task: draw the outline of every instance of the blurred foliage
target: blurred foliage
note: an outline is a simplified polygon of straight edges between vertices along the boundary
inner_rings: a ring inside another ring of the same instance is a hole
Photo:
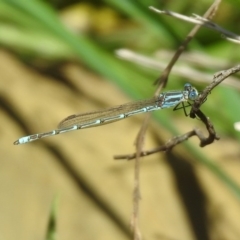
[[[135,1],[131,0],[79,1],[54,0],[50,1],[30,0],[0,0],[0,45],[15,53],[26,62],[41,68],[62,61],[73,61],[77,60],[93,70],[119,85],[122,90],[134,98],[143,98],[150,95],[154,90],[152,83],[161,72],[150,71],[139,66],[125,62],[116,58],[113,51],[118,48],[128,48],[137,52],[150,55],[160,49],[176,49],[194,25],[189,24],[164,15],[160,16],[150,11],[147,6],[152,5],[160,9],[166,9],[189,15],[193,13],[202,15],[213,2],[208,0],[202,1],[169,1],[143,0]],[[223,133],[239,140],[240,135],[233,128],[233,122],[240,121],[239,100],[239,90],[220,86],[212,94],[204,109],[213,121],[218,132]],[[227,59],[230,67],[236,65],[239,61],[239,56],[236,51],[240,46],[223,40],[219,34],[203,27],[188,47],[187,51],[198,51],[219,58]],[[237,33],[240,27],[236,22],[240,21],[238,1],[232,0],[222,2],[214,21],[225,28]],[[204,164],[240,196],[240,192],[238,186],[203,154],[199,148],[189,143],[183,144],[195,158]],[[160,117],[156,112],[155,116],[160,123],[173,134],[178,134],[177,130],[169,121],[170,112]],[[169,88],[180,89],[185,81],[181,78],[170,76]],[[215,70],[211,71],[207,67],[201,70],[213,74]],[[203,88],[203,84],[195,83],[199,89]],[[216,102],[219,107],[216,109]]]
[[[58,206],[59,198],[56,196],[53,200],[51,208],[51,210],[49,218],[48,226],[46,234],[46,240],[56,240],[57,238],[57,220]]]

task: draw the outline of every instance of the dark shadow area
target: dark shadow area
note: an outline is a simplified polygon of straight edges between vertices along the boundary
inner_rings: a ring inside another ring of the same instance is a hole
[[[178,192],[184,206],[190,222],[194,233],[197,240],[208,240],[210,239],[208,231],[208,219],[207,212],[206,208],[207,202],[204,192],[197,178],[193,165],[185,160],[181,158],[177,157],[172,153],[167,153],[166,158],[167,162],[171,168],[175,177],[176,188]]]
[[[11,118],[16,121],[18,125],[23,131],[23,132],[27,134],[27,135],[30,134],[30,130],[26,123],[24,121],[18,114],[18,113],[14,110],[15,108],[7,99],[0,95],[0,106],[6,113],[6,114],[10,116],[10,118]]]

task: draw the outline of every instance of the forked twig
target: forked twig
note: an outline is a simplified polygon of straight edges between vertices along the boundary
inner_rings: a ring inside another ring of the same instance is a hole
[[[162,81],[164,87],[166,86],[169,74],[170,74],[172,68],[182,53],[186,48],[188,44],[193,38],[201,27],[201,25],[195,25],[183,42],[177,50],[169,63],[165,69],[162,73],[160,77],[154,82],[159,85]],[[208,19],[212,18],[215,14],[221,1],[222,0],[215,0],[214,2],[206,12],[203,16],[203,18],[208,18]],[[150,9],[156,12],[160,13],[164,12],[152,7],[150,7]]]
[[[195,100],[191,110],[192,114],[198,110],[204,101],[212,90],[224,80],[228,77],[240,71],[240,64],[237,65],[229,69],[220,71],[214,74],[213,80],[211,84],[210,84],[204,89],[196,100]]]
[[[240,44],[240,36],[223,28],[215,23],[211,21],[205,17],[202,17],[196,14],[191,14],[195,17],[189,17],[175,12],[164,10],[159,10],[153,7],[150,7],[150,9],[160,14],[163,14],[168,15],[181,20],[195,24],[203,26],[221,33],[223,34],[222,36],[226,39],[235,43],[236,43]]]

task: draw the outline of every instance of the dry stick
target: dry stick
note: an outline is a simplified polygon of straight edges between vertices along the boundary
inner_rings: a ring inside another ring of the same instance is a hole
[[[139,200],[140,200],[138,195],[140,194],[139,175],[139,163],[142,151],[145,133],[146,133],[148,122],[149,124],[149,116],[147,116],[145,121],[141,128],[137,138],[136,141],[136,155],[134,179],[135,179],[134,190],[134,194],[133,219],[132,225],[134,234],[134,240],[140,240],[141,236],[138,223],[139,222],[138,218],[139,214]],[[166,69],[167,70],[163,72],[161,79],[165,79],[163,81],[159,81],[158,83],[158,87],[155,92],[155,96],[158,96],[162,88],[166,85],[168,76],[174,64],[187,45],[196,33],[201,26],[195,26],[188,36],[184,42],[177,51],[172,60]],[[205,18],[210,18],[214,15],[221,0],[216,0],[210,7],[204,15]]]
[[[185,49],[188,44],[193,38],[201,27],[201,25],[196,25],[190,32],[187,36],[183,43],[180,46],[167,66],[161,75],[156,81],[156,82],[154,83],[159,84],[162,82],[163,82],[163,86],[165,87],[167,83],[168,77],[170,73],[172,68],[180,56],[181,54]],[[222,0],[216,0],[210,7],[203,16],[204,18],[208,18],[209,19],[213,17],[214,16],[221,1]],[[150,7],[150,9],[156,12],[162,12],[152,7]]]
[[[140,170],[140,158],[144,143],[144,138],[145,134],[150,118],[150,114],[148,113],[144,120],[144,121],[136,139],[136,154],[135,159],[136,157],[134,172],[134,184],[133,203],[133,211],[131,225],[134,235],[134,240],[140,240],[141,238],[141,233],[139,227],[139,202],[141,198],[140,187],[140,180],[139,176]]]
[[[175,138],[170,139],[167,143],[162,146],[150,150],[144,151],[141,152],[141,157],[146,156],[148,156],[155,153],[163,151],[167,152],[171,150],[172,148],[193,136],[197,136],[200,140],[200,146],[202,147],[211,143],[215,140],[218,140],[219,138],[216,134],[212,124],[211,123],[208,118],[207,119],[203,113],[200,114],[202,114],[206,120],[206,127],[208,128],[207,124],[211,130],[208,137],[207,138],[203,135],[202,131],[198,129],[194,129],[182,135],[174,137]],[[134,154],[118,155],[114,157],[117,160],[131,160],[136,158],[136,153],[132,153]],[[199,114],[196,115],[199,117]]]
[[[211,91],[224,80],[231,75],[232,75],[240,71],[240,64],[229,69],[220,71],[214,74],[213,81],[213,82],[206,87],[202,93],[201,91],[201,93],[196,100],[195,100],[191,111],[196,112],[200,107],[203,102]]]
[[[197,136],[200,141],[200,148],[210,144],[215,140],[218,140],[219,138],[216,133],[213,125],[210,121],[209,118],[204,115],[199,108],[205,101],[205,100],[212,90],[224,80],[231,75],[236,73],[240,71],[240,64],[236,66],[229,69],[218,72],[214,75],[213,82],[205,88],[194,102],[191,109],[190,113],[190,117],[195,118],[196,116],[204,123],[209,135],[208,137],[205,137],[202,132],[198,129],[194,129],[182,135],[175,137],[171,139],[164,145],[151,150],[141,152],[141,156],[146,156],[162,151],[170,151],[172,148],[193,136]],[[134,154],[118,155],[113,158],[117,159],[125,159],[130,160],[136,158],[136,153],[132,153]]]
[[[144,143],[144,139],[145,135],[150,119],[150,113],[147,113],[147,114],[141,127],[136,139],[136,151],[134,173],[134,185],[133,204],[133,212],[131,225],[133,230],[134,236],[134,240],[140,240],[141,238],[141,234],[139,226],[139,211],[140,191],[140,176],[139,178],[140,172],[140,160]],[[161,86],[162,84],[159,85]],[[159,88],[160,91],[160,86]]]
[[[150,7],[151,9],[160,14],[163,14],[168,15],[181,20],[191,23],[203,26],[221,33],[224,35],[222,37],[226,38],[226,39],[235,43],[240,44],[240,36],[223,28],[215,23],[203,17],[199,16],[196,14],[191,14],[195,17],[189,17],[175,12],[164,10],[159,10],[153,7]]]
[[[150,113],[147,113],[147,114],[141,127],[136,139],[136,151],[134,173],[134,185],[133,204],[133,213],[131,225],[133,230],[134,236],[134,240],[140,240],[141,238],[141,234],[139,226],[139,211],[140,191],[140,185],[139,181],[140,177],[139,178],[140,172],[140,159],[142,152],[142,151],[144,144],[144,139],[145,135],[150,119]],[[162,84],[161,83],[159,88],[159,91],[161,86],[162,88]]]

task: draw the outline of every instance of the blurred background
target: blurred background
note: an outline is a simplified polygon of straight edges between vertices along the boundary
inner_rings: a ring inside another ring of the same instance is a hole
[[[170,17],[157,14],[149,10],[149,6],[174,11],[188,16],[194,13],[202,16],[210,6],[213,1],[139,0],[104,1],[38,0],[0,0],[0,134],[1,167],[0,172],[0,240],[57,239],[61,240],[70,239],[132,239],[130,228],[134,171],[134,161],[113,160],[114,155],[135,152],[134,142],[145,115],[140,115],[112,124],[64,134],[23,145],[14,146],[13,142],[23,136],[55,129],[60,121],[68,115],[110,107],[138,99],[152,98],[155,89],[154,82],[193,26]],[[201,109],[211,119],[221,140],[201,149],[197,138],[192,138],[176,147],[171,152],[154,154],[141,160],[140,182],[141,186],[140,227],[144,239],[172,239],[176,240],[213,239],[240,239],[240,177],[240,150],[239,146],[240,134],[234,128],[234,123],[240,121],[240,85],[238,73],[213,90]],[[181,90],[187,81],[202,91],[212,79],[214,73],[238,65],[240,46],[222,39],[219,33],[203,28],[191,42],[170,75],[166,91],[172,89]],[[197,127],[206,130],[199,120],[185,117],[182,111],[168,109],[154,113],[145,138],[145,150],[150,149],[165,143],[171,138]],[[235,0],[222,1],[213,21],[225,28],[236,33],[240,32],[239,2]],[[131,53],[135,59],[125,58]]]

